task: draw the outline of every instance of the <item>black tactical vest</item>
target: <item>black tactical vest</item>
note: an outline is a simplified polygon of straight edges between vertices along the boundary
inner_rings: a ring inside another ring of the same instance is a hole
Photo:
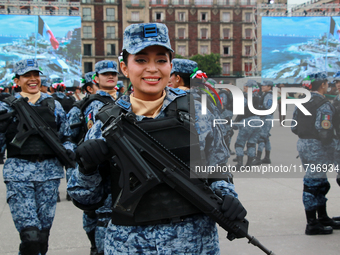
[[[34,156],[46,158],[56,157],[54,152],[41,136],[37,134],[33,134],[29,136],[20,149],[10,143],[18,132],[17,128],[18,126],[18,121],[11,123],[6,134],[7,153],[7,157],[10,158],[10,157],[30,159],[31,158],[26,156],[31,156],[32,160],[34,159],[33,155]],[[58,132],[54,113],[55,105],[54,98],[48,97],[41,102],[41,106],[31,106],[44,120],[53,131]]]
[[[88,130],[85,120],[84,112],[85,110],[93,101],[97,100],[103,103],[104,105],[109,104],[114,104],[114,100],[110,99],[112,98],[107,96],[102,96],[98,94],[90,94],[85,97],[81,100],[75,102],[73,105],[74,106],[80,109],[81,113],[80,119],[81,123],[75,123],[71,125],[71,129],[72,128],[80,127],[79,133],[76,139],[75,143],[79,143],[85,136]]]
[[[52,94],[52,97],[59,102],[62,106],[65,112],[68,113],[71,109],[72,108],[75,101],[75,98],[74,97],[66,96],[62,98],[58,97],[56,93]]]
[[[200,151],[198,136],[197,132],[193,133],[194,128],[189,127],[194,124],[190,122],[189,109],[189,101],[193,103],[193,100],[189,100],[190,96],[186,95],[176,99],[165,109],[165,118],[155,119],[148,119],[138,122],[136,124],[146,131],[168,149],[185,162],[189,164],[190,154],[198,155],[196,161],[205,161],[205,157]],[[144,194],[137,207],[132,217],[113,210],[112,217],[112,223],[119,225],[142,225],[166,223],[172,222],[191,215],[200,213],[199,210],[168,185],[161,183]],[[104,123],[111,115],[116,116],[125,111],[115,104],[114,106],[104,106],[95,117]],[[120,189],[118,185],[119,178],[119,174],[113,170],[112,175],[113,176],[111,185],[113,202],[114,205]]]
[[[317,129],[315,128],[316,116],[316,112],[318,108],[328,101],[326,98],[322,98],[318,96],[314,96],[307,102],[302,105],[312,114],[310,115],[305,115],[299,110],[301,109],[297,109],[297,117],[296,115],[297,127],[296,134],[302,139],[319,139],[319,135]]]

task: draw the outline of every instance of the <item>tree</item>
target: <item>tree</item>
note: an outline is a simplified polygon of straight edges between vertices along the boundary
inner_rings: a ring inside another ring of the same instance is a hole
[[[190,60],[197,62],[198,66],[198,68],[204,72],[209,76],[210,75],[220,75],[222,70],[222,68],[220,64],[220,55],[218,54],[212,53],[208,55],[202,55],[198,54],[191,57]]]

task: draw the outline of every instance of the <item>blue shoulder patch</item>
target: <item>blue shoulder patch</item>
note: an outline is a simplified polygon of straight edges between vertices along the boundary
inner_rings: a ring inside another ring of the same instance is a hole
[[[115,102],[115,104],[126,110],[129,110],[130,106],[131,108],[131,103],[125,101],[121,99],[119,99],[119,100]]]
[[[185,91],[178,88],[170,88],[170,91],[177,95],[184,95],[187,93]]]

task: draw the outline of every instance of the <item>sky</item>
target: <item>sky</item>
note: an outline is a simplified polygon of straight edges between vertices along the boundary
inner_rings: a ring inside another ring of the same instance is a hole
[[[7,24],[0,27],[0,34],[15,35],[19,35],[23,36],[30,35],[37,29],[38,16],[30,15],[0,15],[0,24]],[[40,16],[50,28],[55,37],[64,37],[69,30],[73,30],[75,28],[81,27],[81,17],[57,16]]]
[[[329,32],[330,28],[330,17],[262,17],[262,35],[273,34],[291,34],[307,36],[318,36],[325,33],[325,32]],[[333,17],[337,24],[340,24],[340,17]]]

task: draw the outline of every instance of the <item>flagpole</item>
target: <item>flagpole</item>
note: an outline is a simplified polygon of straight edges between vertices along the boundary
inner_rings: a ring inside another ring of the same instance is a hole
[[[39,24],[38,16],[36,16],[36,20],[37,20],[35,28],[35,59],[37,59],[37,41],[38,35],[37,37],[38,32],[38,28]]]

